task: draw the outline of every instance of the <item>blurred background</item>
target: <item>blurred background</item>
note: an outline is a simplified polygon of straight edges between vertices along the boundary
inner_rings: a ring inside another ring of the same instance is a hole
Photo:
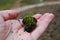
[[[32,5],[43,4],[45,5],[39,7],[35,7],[21,12],[20,11],[20,16],[17,18],[22,18],[27,15],[32,15],[38,13],[45,14],[43,13],[49,12],[54,14],[55,16],[55,17],[52,21],[47,29],[42,36],[42,37],[39,38],[39,40],[60,40],[60,0],[0,0],[0,10],[14,9],[19,8],[26,6]],[[49,5],[46,5],[47,4]],[[53,4],[53,5],[52,6],[52,4]]]

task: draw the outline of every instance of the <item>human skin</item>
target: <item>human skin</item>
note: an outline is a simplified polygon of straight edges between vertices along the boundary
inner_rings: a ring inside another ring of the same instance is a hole
[[[32,17],[35,17],[37,20],[37,27],[30,33],[29,33],[25,31],[24,32],[23,22],[22,24],[22,19],[17,20],[13,19],[16,18],[18,16],[19,12],[16,10],[6,10],[4,11],[0,11],[0,40],[37,40],[40,36],[41,38],[41,36],[44,32],[48,26],[50,22],[51,22],[54,17],[55,16],[51,13],[45,13],[44,15],[38,14],[36,14]],[[11,19],[13,20],[10,20]]]

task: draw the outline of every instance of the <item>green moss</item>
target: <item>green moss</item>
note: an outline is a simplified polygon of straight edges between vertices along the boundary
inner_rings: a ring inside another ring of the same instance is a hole
[[[27,32],[31,32],[36,26],[37,20],[33,17],[29,16],[25,16],[23,20],[23,24],[25,25],[24,28]]]

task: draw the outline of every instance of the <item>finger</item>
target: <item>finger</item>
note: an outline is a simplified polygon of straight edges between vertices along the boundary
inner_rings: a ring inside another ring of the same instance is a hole
[[[37,28],[33,31],[31,35],[32,35],[32,37],[36,39],[40,37],[38,36],[42,36],[40,35],[44,32],[48,25],[54,17],[54,15],[52,14],[47,13],[43,15],[39,20],[37,24]]]
[[[4,18],[4,20],[15,18],[17,17],[19,12],[16,10],[6,10],[4,11],[0,11],[0,15]]]
[[[42,15],[40,14],[36,14],[32,16],[34,17],[38,20]]]

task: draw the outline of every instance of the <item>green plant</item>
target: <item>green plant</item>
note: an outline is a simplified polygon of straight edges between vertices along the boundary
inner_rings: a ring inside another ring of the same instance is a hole
[[[25,31],[30,32],[36,27],[37,20],[33,17],[29,16],[25,16],[23,19],[24,29]]]

